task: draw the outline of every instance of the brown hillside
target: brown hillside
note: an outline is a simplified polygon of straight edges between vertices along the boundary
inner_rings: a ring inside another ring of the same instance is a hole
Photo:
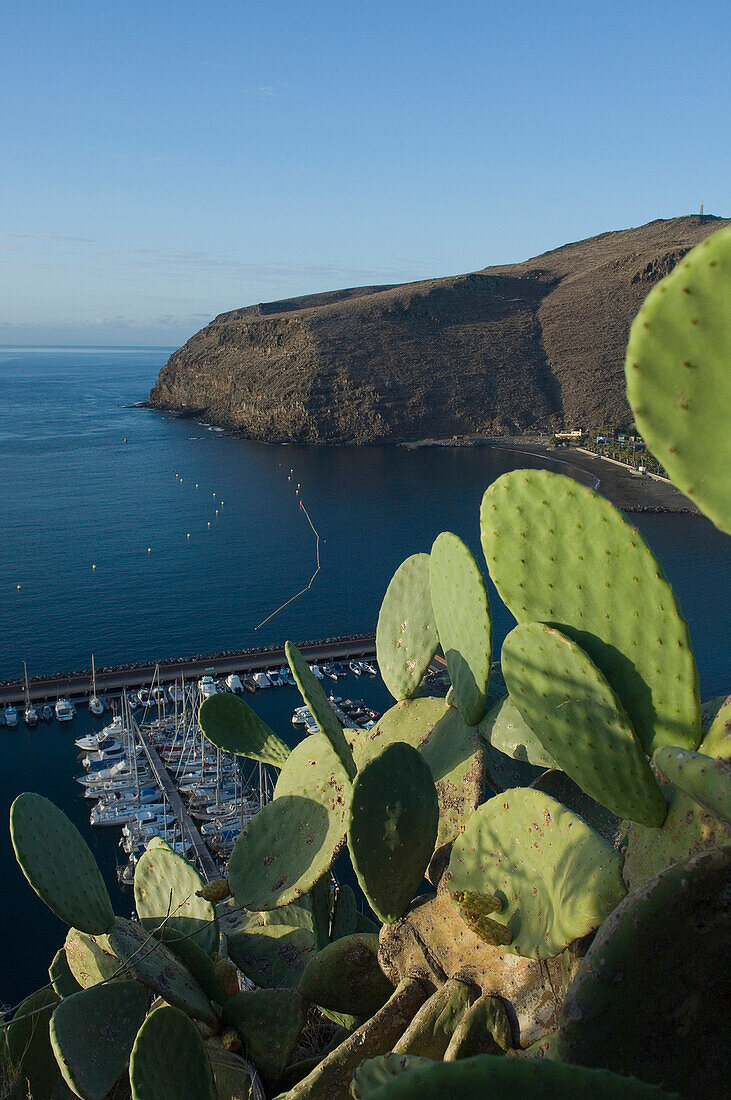
[[[204,414],[213,423],[235,428],[250,437],[270,441],[334,443],[401,441],[480,434],[497,435],[606,423],[626,426],[631,420],[624,394],[623,358],[630,323],[650,288],[693,246],[727,221],[710,216],[692,215],[607,234],[567,245],[524,262],[463,275],[408,284],[348,289],[248,307],[218,316],[175,353],[161,371],[149,400],[154,407]]]

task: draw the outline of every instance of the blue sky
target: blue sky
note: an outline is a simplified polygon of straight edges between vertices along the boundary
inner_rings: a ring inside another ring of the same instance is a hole
[[[728,3],[491,3],[487,0],[378,0],[357,4],[319,0],[190,3],[186,0],[100,4],[70,0],[5,5],[0,32],[1,145],[0,198],[0,343],[179,344],[216,314],[245,304],[339,286],[418,279],[515,261],[599,232],[699,210],[731,215],[731,147],[728,141],[731,21]]]

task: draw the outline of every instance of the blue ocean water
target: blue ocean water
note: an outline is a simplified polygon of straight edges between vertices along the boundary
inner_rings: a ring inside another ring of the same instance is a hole
[[[458,532],[480,559],[478,506],[486,485],[509,468],[544,465],[539,459],[492,448],[316,448],[264,445],[129,405],[145,399],[171,349],[0,349],[0,484],[3,488],[0,545],[0,678],[21,676],[25,659],[31,675],[90,666],[92,651],[98,666],[373,630],[383,592],[395,568],[408,554],[427,550],[441,529]],[[635,521],[663,563],[689,621],[704,695],[728,688],[728,594],[731,589],[730,542],[703,518],[684,515],[639,515]],[[34,732],[0,730],[2,816],[19,790],[38,790],[63,805],[91,841],[112,887],[117,830],[93,832],[72,776],[79,771],[71,733],[55,725]],[[33,896],[16,869],[4,825],[0,832],[0,873],[11,903],[0,917],[0,999],[11,1000],[41,983],[48,961],[63,940],[64,930]],[[265,719],[291,738],[290,716],[297,699],[291,690],[254,696]],[[315,539],[299,500],[319,533],[321,569],[310,590],[257,631],[258,624],[309,582],[315,567]],[[386,702],[383,685],[347,684],[346,693],[363,695],[382,709]],[[491,589],[497,646],[513,622]],[[92,719],[86,714],[76,719],[75,732]]]

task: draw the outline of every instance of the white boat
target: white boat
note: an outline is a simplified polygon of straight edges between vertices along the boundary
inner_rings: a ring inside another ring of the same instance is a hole
[[[185,700],[185,695],[183,683],[174,682],[169,688],[168,690],[170,698],[173,703],[183,703]]]
[[[207,675],[202,677],[202,679],[198,681],[198,689],[202,701],[217,693],[217,689],[212,677],[213,676]]]
[[[114,720],[100,731],[96,733],[83,736],[75,740],[75,745],[79,748],[86,752],[95,751],[108,739],[115,739],[124,735],[124,728],[120,716],[115,716]]]
[[[363,672],[359,661],[351,660],[348,667],[353,674],[360,677]]]
[[[55,705],[55,713],[56,717],[59,722],[65,722],[73,720],[75,716],[75,710],[71,702],[67,699],[63,698],[59,698]]]
[[[324,678],[324,674],[322,670],[319,665],[315,664],[309,666],[311,671],[316,678],[321,680]]]
[[[267,688],[271,686],[270,680],[264,672],[258,672],[253,674],[253,679],[257,688]]]
[[[24,660],[25,703],[24,715],[25,724],[30,728],[37,726],[39,719],[38,711],[30,702],[29,688],[26,663]]]
[[[278,687],[283,685],[283,681],[279,672],[279,670],[267,670],[267,676],[272,686]]]
[[[244,690],[242,682],[240,678],[237,674],[230,674],[226,679],[226,684],[231,692],[238,694],[242,694]]]
[[[104,704],[97,695],[96,686],[94,657],[92,653],[92,694],[88,704],[90,713],[98,717],[102,716],[104,712]]]
[[[11,703],[4,709],[4,724],[9,728],[15,728],[18,724],[18,711]]]

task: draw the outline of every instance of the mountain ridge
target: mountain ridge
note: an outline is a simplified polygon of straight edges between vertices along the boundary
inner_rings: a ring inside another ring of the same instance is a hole
[[[709,215],[687,215],[569,243],[518,263],[488,267],[464,274],[406,283],[340,289],[244,307],[218,315],[169,358],[150,394],[152,408],[205,417],[207,421],[268,442],[331,443],[412,442],[429,438],[514,435],[607,423],[626,427],[632,422],[624,393],[623,359],[630,323],[649,290],[700,240],[729,221]]]

